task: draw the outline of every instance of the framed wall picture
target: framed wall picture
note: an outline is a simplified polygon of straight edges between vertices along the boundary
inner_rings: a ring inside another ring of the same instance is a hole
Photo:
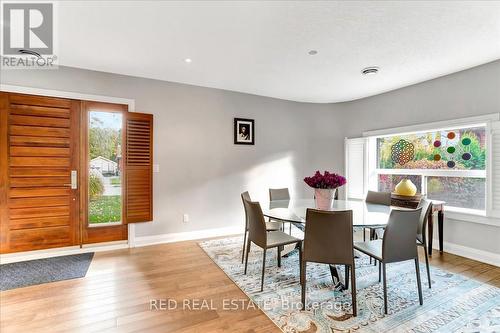
[[[252,119],[234,118],[234,144],[254,145],[255,128],[254,127],[254,120]]]

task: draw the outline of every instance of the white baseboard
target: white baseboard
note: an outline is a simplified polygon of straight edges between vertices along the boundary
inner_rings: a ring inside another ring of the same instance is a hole
[[[82,247],[76,246],[52,249],[23,252],[4,254],[0,254],[0,264],[4,264],[66,255],[94,252],[99,252],[145,246],[191,240],[193,240],[239,234],[243,232],[242,227],[225,227],[221,228],[207,229],[187,232],[164,234],[159,235],[134,237],[134,244],[130,244],[126,241],[122,241],[94,244],[87,244]],[[500,255],[492,252],[485,251],[448,242],[444,242],[444,250],[449,253],[461,256],[478,261],[500,267]],[[438,250],[439,246],[437,239],[434,239],[433,248]]]
[[[500,254],[495,253],[481,250],[456,244],[447,242],[443,242],[444,253],[446,252],[464,257],[485,263],[500,267]],[[437,239],[433,239],[433,249],[439,250],[439,242]]]
[[[177,242],[182,241],[193,240],[216,237],[221,236],[233,235],[243,233],[243,228],[238,226],[239,227],[229,227],[209,229],[200,230],[187,232],[175,233],[164,234],[149,236],[135,236],[134,243],[135,247],[139,247],[152,245],[159,244]]]
[[[127,241],[113,241],[115,242],[110,242],[94,244],[87,244],[80,248],[80,246],[74,246],[42,250],[30,251],[13,253],[3,254],[0,255],[0,264],[4,264],[39,259],[84,253],[93,252],[98,252],[129,248]]]

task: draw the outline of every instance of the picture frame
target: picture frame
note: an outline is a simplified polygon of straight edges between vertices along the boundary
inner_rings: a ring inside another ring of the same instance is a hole
[[[253,119],[238,118],[234,118],[234,144],[243,145],[255,145],[255,128],[254,123],[255,123]]]

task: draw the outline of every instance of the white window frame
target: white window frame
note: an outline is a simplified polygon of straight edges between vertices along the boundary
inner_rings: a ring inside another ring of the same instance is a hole
[[[362,136],[367,138],[368,162],[367,170],[368,184],[367,188],[371,190],[378,190],[378,174],[385,174],[410,175],[419,175],[422,179],[421,189],[423,195],[427,195],[427,177],[431,176],[442,177],[462,177],[485,178],[486,182],[485,201],[486,205],[485,210],[476,210],[450,206],[446,206],[448,211],[464,214],[480,216],[489,216],[491,204],[491,165],[490,165],[492,149],[490,139],[492,122],[500,120],[500,114],[496,113],[482,116],[464,118],[446,121],[387,129],[364,132]],[[486,127],[486,141],[485,145],[487,153],[485,170],[461,170],[439,169],[381,169],[377,168],[377,159],[376,138],[420,133],[425,132],[452,130],[470,127]]]

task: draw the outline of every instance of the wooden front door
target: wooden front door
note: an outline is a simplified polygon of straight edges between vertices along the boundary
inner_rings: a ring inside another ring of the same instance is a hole
[[[35,96],[0,92],[0,252],[5,253],[78,245],[81,241],[79,222],[79,190],[78,177],[80,173],[80,101],[67,99]]]
[[[92,141],[90,137],[90,113],[105,114],[115,113],[120,115],[121,121],[120,130],[121,142],[120,148],[113,146],[113,153],[117,170],[112,173],[121,175],[113,179],[120,179],[119,184],[125,184],[126,174],[122,164],[116,159],[124,150],[124,145],[126,144],[124,122],[128,109],[127,105],[85,101],[82,103],[81,118],[82,143],[81,146],[81,185],[81,206],[82,244],[88,244],[104,242],[119,241],[128,239],[128,229],[124,214],[124,210],[126,203],[124,190],[118,193],[119,203],[118,212],[110,200],[100,200],[106,198],[112,198],[104,193],[99,198],[92,200],[89,193],[91,165],[91,160],[96,157],[91,152],[91,146],[99,146],[99,140]],[[101,128],[101,135],[111,130],[108,125],[102,124],[104,128]],[[110,177],[104,177],[104,169],[99,171],[101,180]],[[92,215],[102,218],[99,222],[93,221]],[[110,162],[111,156],[98,156]],[[102,201],[96,205],[100,207],[95,211],[96,202],[91,201]],[[114,212],[117,216],[110,217],[110,212]],[[99,153],[104,154],[101,150]]]

